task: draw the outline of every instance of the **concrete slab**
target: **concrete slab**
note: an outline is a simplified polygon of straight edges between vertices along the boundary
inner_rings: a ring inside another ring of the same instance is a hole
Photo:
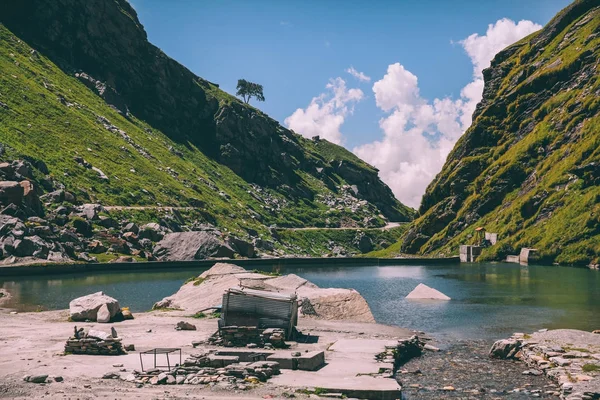
[[[399,399],[401,395],[401,388],[395,379],[372,376],[371,374],[378,374],[381,368],[392,368],[391,363],[382,363],[375,360],[374,355],[384,351],[386,346],[395,345],[396,341],[373,339],[341,339],[332,344],[325,354],[326,365],[316,372],[302,371],[298,370],[292,371],[285,371],[280,375],[273,377],[269,382],[278,385],[292,387],[318,387],[333,393],[342,393],[349,397],[380,399],[384,400]]]

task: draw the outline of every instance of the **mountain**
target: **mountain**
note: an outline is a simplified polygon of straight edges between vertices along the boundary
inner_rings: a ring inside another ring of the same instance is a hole
[[[150,222],[161,217],[159,207],[176,207],[178,224],[185,230],[196,224],[207,223],[240,235],[269,235],[268,227],[275,224],[281,227],[328,226],[379,227],[390,221],[411,221],[415,211],[401,204],[379,178],[377,170],[343,148],[317,137],[309,140],[287,129],[257,109],[220,90],[218,85],[197,76],[150,43],[134,9],[124,0],[24,0],[16,2],[3,2],[0,6],[0,155],[2,160],[23,160],[34,168],[30,180],[35,180],[37,195],[64,189],[73,195],[77,203],[100,203],[119,217]]]
[[[542,29],[498,53],[484,73],[485,85],[483,97],[474,114],[472,124],[449,155],[442,170],[428,187],[414,223],[402,243],[402,252],[426,254],[457,254],[459,245],[471,243],[474,229],[480,226],[499,235],[499,242],[485,250],[481,259],[503,259],[509,254],[517,254],[522,247],[537,248],[537,261],[567,264],[598,264],[600,252],[600,0],[578,0],[564,9]]]

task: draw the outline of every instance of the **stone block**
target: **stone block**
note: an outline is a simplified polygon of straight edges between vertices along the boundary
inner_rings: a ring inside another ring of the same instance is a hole
[[[314,352],[304,353],[299,357],[297,359],[297,368],[300,370],[310,371],[314,371],[322,367],[325,363],[325,357],[323,351],[312,351]]]

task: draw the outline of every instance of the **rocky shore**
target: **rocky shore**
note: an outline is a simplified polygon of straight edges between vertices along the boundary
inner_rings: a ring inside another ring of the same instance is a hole
[[[490,355],[495,358],[521,360],[530,368],[523,373],[530,375],[544,375],[553,381],[559,389],[561,397],[568,400],[591,400],[600,398],[600,337],[599,332],[594,333],[567,329],[561,329],[549,331],[544,329],[532,334],[516,333],[509,339],[497,341],[491,349]]]

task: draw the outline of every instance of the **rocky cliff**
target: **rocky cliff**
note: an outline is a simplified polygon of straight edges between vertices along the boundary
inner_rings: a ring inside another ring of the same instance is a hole
[[[247,182],[285,191],[287,195],[311,201],[320,193],[307,179],[307,174],[335,190],[341,179],[359,188],[359,197],[375,204],[389,220],[405,221],[411,219],[411,210],[397,202],[389,188],[378,179],[376,170],[340,148],[337,153],[345,153],[342,157],[326,158],[318,146],[285,128],[258,110],[243,103],[219,89],[217,85],[200,78],[147,41],[147,35],[134,10],[126,0],[104,0],[92,2],[81,0],[26,0],[3,5],[0,20],[10,31],[47,57],[69,75],[76,76],[125,116],[131,115],[163,133],[172,141],[187,147],[200,149],[206,156],[228,167]]]
[[[472,125],[458,142],[448,158],[442,170],[429,186],[419,209],[419,216],[403,242],[402,251],[410,253],[434,253],[457,254],[459,244],[471,244],[474,228],[480,226],[499,234],[499,242],[484,251],[482,259],[501,259],[523,247],[537,248],[539,261],[572,264],[597,263],[600,256],[600,70],[600,0],[578,0],[562,11],[540,31],[507,48],[496,55],[489,68],[484,71],[485,84],[483,99],[474,113]]]

